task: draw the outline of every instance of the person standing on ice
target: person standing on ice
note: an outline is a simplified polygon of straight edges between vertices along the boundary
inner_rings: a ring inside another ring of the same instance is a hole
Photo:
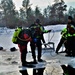
[[[20,58],[21,58],[22,66],[27,66],[26,55],[27,55],[27,45],[29,41],[31,41],[32,40],[31,37],[29,35],[30,34],[30,31],[28,29],[22,29],[22,27],[19,27],[15,31],[13,35],[12,43],[15,39],[17,39],[17,41],[16,44],[18,44],[19,50],[20,50],[21,56]],[[19,33],[18,32],[19,32]],[[17,35],[18,34],[18,35]]]
[[[35,48],[37,47],[38,51],[38,61],[40,62],[44,61],[41,59],[42,48],[42,44],[41,41],[42,39],[44,43],[45,43],[44,39],[43,34],[44,33],[50,32],[52,30],[47,30],[47,31],[42,28],[44,27],[40,24],[40,20],[38,19],[36,19],[35,23],[30,26],[29,28],[31,29],[32,37],[32,41],[30,43],[32,54],[34,61],[34,63],[38,62],[36,60]]]
[[[36,19],[35,24],[39,26],[42,32],[41,35],[41,39],[43,43],[46,43],[43,35],[45,33],[51,32],[51,30],[45,30],[44,26],[41,24],[40,19]],[[46,45],[43,46],[48,47]]]

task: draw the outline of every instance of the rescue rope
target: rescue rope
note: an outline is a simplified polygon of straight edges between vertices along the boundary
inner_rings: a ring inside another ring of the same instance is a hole
[[[50,33],[48,34],[48,42],[50,42],[54,36],[55,32],[53,31],[53,35],[51,36],[51,38],[50,38]],[[50,38],[50,39],[49,39]]]
[[[18,35],[18,39],[22,41],[28,41],[28,40],[32,38],[30,37],[26,39],[21,39]]]
[[[52,30],[53,32],[53,34],[50,39],[50,31],[48,34],[48,42],[50,42],[54,36],[55,32]],[[53,51],[49,53],[51,54],[50,55],[55,57],[56,56],[52,55],[52,52],[55,52]],[[42,54],[43,56],[46,52],[46,49]],[[50,47],[49,44],[48,46]]]

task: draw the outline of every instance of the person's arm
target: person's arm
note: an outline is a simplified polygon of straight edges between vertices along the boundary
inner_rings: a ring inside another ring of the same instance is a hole
[[[43,33],[47,33],[52,31],[50,30],[44,30],[46,29],[42,26],[41,25],[41,29]]]

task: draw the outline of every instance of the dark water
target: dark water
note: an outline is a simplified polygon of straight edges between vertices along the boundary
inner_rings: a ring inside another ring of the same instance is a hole
[[[31,72],[30,74],[28,71],[30,69],[26,70],[20,70],[19,72],[23,75],[30,75],[28,74],[33,75],[46,75],[44,72],[45,68],[38,68],[36,69],[31,69],[30,73]]]

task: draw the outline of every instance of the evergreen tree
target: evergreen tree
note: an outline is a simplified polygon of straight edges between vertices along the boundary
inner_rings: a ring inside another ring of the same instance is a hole
[[[3,12],[4,17],[3,18],[5,21],[7,27],[13,27],[14,24],[16,20],[16,15],[15,6],[12,0],[1,0],[1,8]]]
[[[35,17],[37,18],[41,17],[39,16],[42,15],[38,6],[36,6],[35,11]]]
[[[22,5],[22,7],[20,11],[20,16],[23,21],[27,24],[30,22],[28,22],[29,20],[29,15],[31,17],[29,13],[30,12],[31,13],[31,9],[32,11],[31,6],[33,4],[30,4],[30,0],[23,0]],[[31,14],[31,15],[32,15],[33,14]]]
[[[37,6],[36,5],[35,12],[35,19],[37,19],[37,18],[41,20],[41,23],[45,24],[44,23],[44,17],[41,12],[40,8]]]
[[[30,6],[27,10],[27,20],[29,25],[33,23],[35,19],[34,12],[31,8]]]
[[[75,7],[74,9],[71,5],[68,12],[68,15],[72,16],[73,18],[75,14]]]
[[[23,8],[21,8],[20,11],[20,19],[21,21],[25,21],[26,20],[26,16],[25,12]]]
[[[23,9],[24,14],[25,12],[24,17],[27,18],[27,11],[30,6],[30,1],[28,0],[23,0],[22,4],[23,8]]]
[[[59,0],[55,0],[55,2],[52,6],[51,8],[51,12],[50,12],[51,14],[51,18],[56,21],[60,22],[64,21],[64,11],[66,11],[66,9],[67,5],[64,4],[66,3],[62,0],[59,2]],[[61,19],[61,17],[62,17],[62,18]]]

